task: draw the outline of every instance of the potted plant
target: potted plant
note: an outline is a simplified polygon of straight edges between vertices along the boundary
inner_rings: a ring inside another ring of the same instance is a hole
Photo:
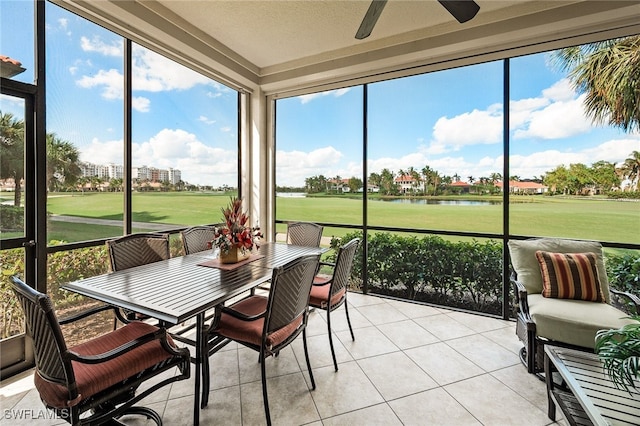
[[[230,204],[222,209],[224,220],[224,225],[215,228],[214,238],[211,242],[211,246],[219,248],[220,252],[220,261],[223,263],[235,263],[248,258],[259,240],[262,236],[259,227],[252,227],[248,225],[249,217],[246,213],[242,211],[242,200],[236,197],[231,197]]]
[[[618,329],[605,330],[601,330],[597,332],[595,340],[595,350],[603,364],[604,369],[613,382],[616,387],[631,393],[631,389],[638,390],[634,381],[640,379],[640,315],[630,316],[635,322],[624,326]]]

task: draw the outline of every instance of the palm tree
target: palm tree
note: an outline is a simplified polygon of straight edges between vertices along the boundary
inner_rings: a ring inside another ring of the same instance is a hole
[[[636,190],[640,188],[640,152],[635,150],[634,150],[628,158],[626,159],[621,167],[624,178],[628,179],[631,183],[630,187],[633,189],[635,183]]]
[[[5,179],[9,178],[13,179],[15,184],[14,199],[14,205],[19,207],[21,199],[21,183],[24,177],[24,120],[17,119],[13,114],[0,112],[0,178]]]
[[[626,133],[640,130],[640,76],[640,36],[636,36],[614,39],[561,49],[555,52],[555,60],[564,71],[569,70],[569,77],[578,93],[586,93],[585,106],[587,115],[596,123],[605,123],[622,128]]]
[[[79,152],[75,146],[70,142],[61,139],[54,133],[49,133],[46,135],[47,155],[47,183],[49,191],[55,191],[58,187],[61,180],[66,186],[74,185],[81,172],[81,170],[78,164],[79,160]]]
[[[424,187],[423,191],[426,196],[427,192],[427,188],[430,182],[430,181],[432,174],[432,169],[427,165],[425,165],[421,170],[422,175],[424,179],[423,178]]]

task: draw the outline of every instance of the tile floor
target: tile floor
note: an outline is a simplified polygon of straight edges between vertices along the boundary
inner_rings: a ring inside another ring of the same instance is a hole
[[[546,415],[547,403],[544,383],[526,372],[517,355],[521,345],[515,337],[515,323],[460,312],[350,293],[349,309],[356,339],[351,341],[343,309],[336,310],[332,315],[339,372],[334,372],[326,331],[325,312],[314,311],[309,319],[308,340],[311,360],[317,388],[310,392],[301,337],[276,358],[267,359],[268,386],[272,419],[275,425],[540,425],[554,424]],[[201,425],[265,425],[259,370],[256,352],[231,343],[211,358],[211,390],[209,406],[200,412]],[[0,405],[3,424],[40,426],[62,424],[55,420],[48,420],[32,384],[32,373],[27,372],[0,384]],[[176,382],[149,396],[142,403],[160,412],[166,426],[192,425],[193,377],[188,381]],[[145,420],[130,418],[127,424],[146,424]],[[32,418],[17,419],[18,414]]]

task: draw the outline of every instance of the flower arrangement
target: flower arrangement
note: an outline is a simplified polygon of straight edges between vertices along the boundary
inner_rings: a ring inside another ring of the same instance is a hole
[[[238,249],[244,254],[250,252],[254,247],[262,236],[259,227],[251,227],[247,225],[249,218],[247,214],[242,211],[242,200],[236,197],[231,197],[230,204],[226,207],[221,209],[224,217],[224,225],[220,227],[215,227],[214,238],[210,243],[211,247],[218,247],[223,255],[233,250]]]

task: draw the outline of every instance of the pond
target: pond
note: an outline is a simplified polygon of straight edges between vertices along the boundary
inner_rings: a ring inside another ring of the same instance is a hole
[[[489,205],[501,205],[502,201],[492,200],[448,200],[426,199],[401,198],[395,199],[383,199],[379,201],[395,203],[412,204],[446,205],[461,205],[466,206]]]

